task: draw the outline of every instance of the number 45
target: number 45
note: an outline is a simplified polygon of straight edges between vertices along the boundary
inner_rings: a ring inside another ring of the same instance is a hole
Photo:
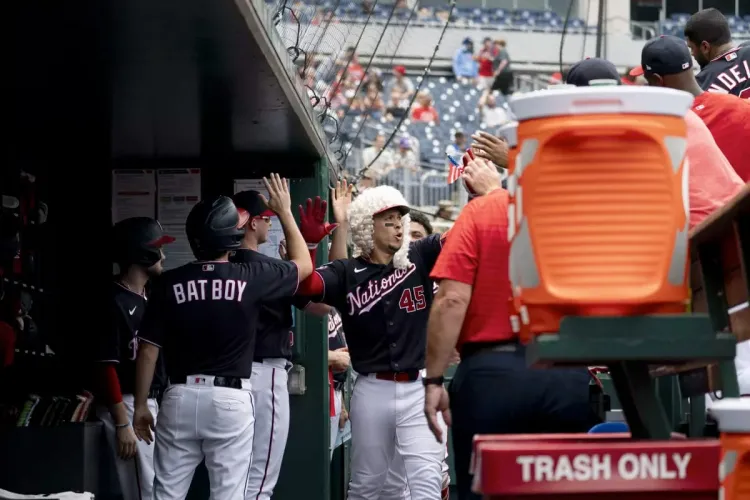
[[[407,311],[408,314],[416,311],[425,309],[426,305],[426,302],[424,294],[424,287],[420,285],[410,289],[408,288],[403,290],[399,303],[399,307]]]

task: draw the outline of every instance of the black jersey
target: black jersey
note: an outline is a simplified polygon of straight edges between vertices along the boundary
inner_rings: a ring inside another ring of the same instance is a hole
[[[713,92],[728,93],[750,100],[750,45],[745,44],[735,48],[716,58],[706,65],[696,77],[698,82],[702,89]]]
[[[98,361],[115,363],[122,394],[133,394],[135,383],[135,363],[138,347],[139,337],[139,330],[146,308],[147,302],[145,297],[132,291],[118,282],[113,282],[111,291],[112,297],[110,314],[111,318],[111,326],[108,332],[103,332],[97,337],[96,348],[96,357]],[[165,380],[165,375],[162,357],[159,356],[152,384],[152,389],[158,389],[164,386]]]
[[[292,329],[294,321],[294,312],[293,307],[303,310],[309,303],[309,298],[298,297],[289,297],[261,303],[257,324],[254,358],[256,362],[268,358],[281,358],[292,359],[292,348],[294,341],[294,334]],[[230,254],[230,261],[240,263],[275,262],[279,260],[252,250],[242,249]]]
[[[223,262],[194,262],[166,272],[155,282],[139,337],[163,349],[168,376],[171,381],[183,380],[188,376],[198,374],[230,377],[249,378],[251,374],[257,322],[261,301],[279,299],[292,296],[297,291],[299,274],[296,264],[279,260],[246,264]]]
[[[411,244],[409,251],[410,266],[406,269],[395,269],[392,264],[386,265],[372,263],[362,258],[336,260],[316,270],[324,282],[324,296],[315,299],[336,308],[341,314],[344,331],[348,333],[347,339],[353,368],[359,373],[365,374],[377,372],[421,370],[424,366],[426,342],[426,327],[433,296],[433,285],[429,276],[442,246],[440,235],[432,235]]]
[[[344,333],[342,320],[341,316],[337,310],[332,309],[328,315],[328,347],[329,351],[333,351],[347,347],[347,345]],[[338,372],[333,374],[333,376],[338,388],[346,381],[347,376],[347,372]]]

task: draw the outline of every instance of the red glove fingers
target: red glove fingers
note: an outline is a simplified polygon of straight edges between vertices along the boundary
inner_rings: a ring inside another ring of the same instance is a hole
[[[311,245],[316,245],[335,230],[338,224],[329,224],[325,222],[327,211],[327,202],[318,196],[315,200],[307,199],[305,208],[299,205],[300,217],[300,230],[309,247]]]

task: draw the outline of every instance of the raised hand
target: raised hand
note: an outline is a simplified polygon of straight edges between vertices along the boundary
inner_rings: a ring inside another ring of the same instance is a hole
[[[280,177],[277,173],[271,173],[269,178],[264,177],[263,180],[269,195],[270,199],[266,199],[261,193],[260,197],[268,208],[278,215],[285,213],[291,213],[291,198],[289,190],[288,180]]]
[[[307,198],[306,207],[299,206],[300,220],[300,231],[309,247],[311,245],[316,245],[335,230],[338,224],[330,224],[325,221],[327,212],[327,202],[318,196],[313,200]]]
[[[479,158],[469,161],[461,176],[464,181],[471,192],[481,196],[501,187],[501,178],[495,167],[484,160]]]
[[[346,222],[347,212],[349,206],[352,200],[353,185],[348,184],[347,179],[337,181],[336,186],[330,190],[330,198],[335,222],[340,224]]]
[[[483,131],[479,131],[471,136],[474,142],[471,147],[476,156],[493,162],[497,167],[507,168],[508,160],[508,144],[502,139]]]

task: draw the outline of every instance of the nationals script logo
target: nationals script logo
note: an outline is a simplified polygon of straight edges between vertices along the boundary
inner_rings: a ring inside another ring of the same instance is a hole
[[[385,296],[391,292],[404,282],[416,270],[416,266],[412,262],[407,269],[396,269],[390,274],[384,278],[372,280],[364,284],[360,285],[353,291],[347,294],[347,300],[350,306],[349,315],[353,316],[356,310],[358,315],[368,312]]]

